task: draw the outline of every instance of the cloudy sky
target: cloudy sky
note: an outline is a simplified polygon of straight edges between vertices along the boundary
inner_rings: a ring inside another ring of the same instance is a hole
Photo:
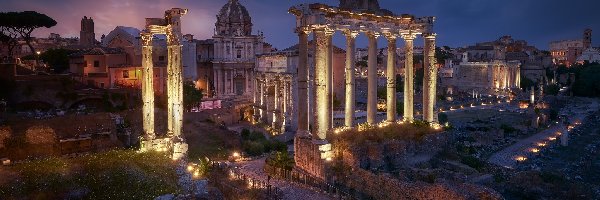
[[[468,45],[478,42],[494,40],[503,35],[511,35],[515,38],[526,40],[541,49],[547,49],[549,41],[565,39],[580,39],[584,29],[590,27],[600,34],[600,1],[596,0],[379,0],[380,6],[398,14],[403,13],[419,16],[437,16],[435,31],[438,33],[438,45],[457,47]],[[96,37],[109,32],[117,26],[130,26],[142,29],[145,17],[161,17],[164,10],[174,7],[189,8],[189,14],[183,18],[183,32],[195,35],[199,40],[212,37],[217,12],[229,0],[0,0],[0,12],[32,10],[46,14],[55,19],[59,24],[49,29],[42,29],[35,32],[36,36],[46,37],[52,32],[68,37],[79,35],[80,19],[84,16],[90,16],[95,20]],[[297,38],[292,30],[295,22],[293,15],[286,13],[289,7],[296,4],[319,2],[337,6],[339,0],[239,0],[248,9],[253,19],[254,31],[263,31],[266,37],[266,41],[281,49],[297,43]],[[334,38],[337,45],[343,46],[343,36],[338,33]],[[359,47],[366,45],[366,37],[360,36],[357,43]],[[600,46],[600,39],[596,39],[593,46]],[[380,46],[386,45],[384,39],[380,37]]]

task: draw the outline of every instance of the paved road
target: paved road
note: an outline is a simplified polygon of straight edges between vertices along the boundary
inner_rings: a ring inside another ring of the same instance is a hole
[[[532,148],[545,148],[537,144],[542,143],[547,144],[553,142],[558,142],[560,137],[556,132],[562,132],[567,129],[561,124],[556,124],[547,129],[527,138],[520,141],[492,155],[488,160],[489,163],[510,168],[514,168],[517,164],[517,158],[519,157],[526,158],[533,153]],[[569,105],[564,109],[560,112],[569,114],[571,123],[582,122],[588,114],[588,111],[594,111],[598,110],[598,102],[594,101],[584,105],[579,104],[575,109],[573,105]],[[550,140],[550,138],[554,138],[554,140]]]
[[[270,181],[271,185],[272,185],[281,189],[284,195],[284,199],[289,200],[329,200],[334,199],[325,194],[309,188],[293,183],[272,178]],[[236,166],[241,169],[241,172],[256,179],[267,181],[267,174],[264,172],[265,158],[254,160],[252,161],[238,162],[234,164]]]

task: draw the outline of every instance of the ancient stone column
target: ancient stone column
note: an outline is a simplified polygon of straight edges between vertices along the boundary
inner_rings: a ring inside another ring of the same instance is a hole
[[[260,92],[260,119],[262,123],[266,123],[268,121],[264,119],[268,118],[266,116],[267,109],[266,111],[265,93],[265,85],[266,79],[263,74],[262,79],[259,83],[261,85],[259,86]]]
[[[308,121],[309,115],[309,109],[308,104],[309,100],[308,81],[309,70],[308,61],[308,37],[309,31],[302,29],[298,29],[297,31],[299,39],[299,53],[298,76],[298,126],[297,135],[302,136],[309,135],[309,125]]]
[[[424,58],[424,67],[425,73],[424,73],[423,96],[423,120],[430,123],[434,122],[435,114],[434,109],[436,101],[436,92],[437,70],[435,56],[435,40],[436,34],[429,33],[431,34],[424,34],[425,43],[424,48],[425,53]]]
[[[404,121],[412,122],[414,119],[414,77],[413,54],[414,56],[414,40],[416,36],[415,34],[412,34],[403,34],[402,37],[405,41],[405,64],[404,95]]]
[[[319,139],[326,139],[326,134],[330,127],[331,117],[329,114],[330,106],[330,96],[329,91],[327,86],[329,83],[328,74],[328,41],[327,30],[322,29],[314,30],[316,48],[315,49],[315,87],[316,93],[315,100],[315,111],[316,115],[315,132]]]
[[[142,77],[143,75],[142,84],[143,114],[143,123],[144,137],[149,140],[155,139],[155,132],[154,127],[155,123],[154,116],[154,103],[153,72],[152,49],[152,37],[153,37],[151,33],[141,33],[142,41],[142,62],[143,70]]]
[[[396,120],[396,68],[395,64],[396,60],[396,36],[389,33],[386,37],[388,41],[388,46],[387,69],[387,122],[395,122]]]
[[[274,98],[273,113],[272,128],[276,128],[277,126],[278,120],[277,113],[279,108],[280,100],[279,96],[280,88],[281,83],[280,82],[279,77],[275,77],[275,80],[273,80],[274,88]]]
[[[377,38],[379,37],[379,33],[369,32],[367,34],[369,43],[368,50],[368,89],[367,96],[368,94],[367,103],[367,123],[373,125],[376,123],[377,105],[377,49]]]
[[[331,130],[333,127],[333,67],[332,63],[333,57],[333,45],[332,43],[333,31],[326,31],[327,43],[327,86],[329,103],[328,116],[330,116],[330,120],[329,127]]]
[[[345,31],[344,33],[346,37],[346,66],[345,64],[346,72],[346,76],[345,74],[346,82],[345,110],[345,127],[354,127],[355,111],[355,62],[356,64],[355,57],[355,39],[357,35],[358,37],[358,32],[352,31]]]
[[[168,53],[168,72],[167,83],[168,89],[168,132],[169,136],[180,137],[183,130],[183,85],[182,62],[182,58],[181,54],[182,50],[182,45],[180,44],[181,36],[179,32],[167,31]]]

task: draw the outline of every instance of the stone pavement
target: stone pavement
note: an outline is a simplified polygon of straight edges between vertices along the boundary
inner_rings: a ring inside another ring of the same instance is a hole
[[[325,194],[315,190],[311,188],[308,188],[298,184],[271,178],[269,183],[274,186],[280,188],[284,195],[284,199],[289,200],[329,200],[333,198]],[[256,179],[267,181],[268,175],[264,172],[265,158],[254,160],[234,163],[234,166],[238,167],[241,171],[243,173]]]
[[[565,129],[563,124],[556,124],[547,129],[520,141],[492,155],[488,160],[489,163],[509,168],[514,168],[518,164],[517,157],[522,157],[526,159],[532,152],[532,148],[543,148],[543,146],[539,146],[538,143],[546,144],[552,142],[557,142],[559,137],[557,133]],[[565,112],[570,114],[570,123],[579,122],[585,119],[589,112],[598,110],[598,103],[594,101],[592,103],[584,105],[569,105],[560,112]],[[550,142],[550,138],[554,138],[554,140]]]

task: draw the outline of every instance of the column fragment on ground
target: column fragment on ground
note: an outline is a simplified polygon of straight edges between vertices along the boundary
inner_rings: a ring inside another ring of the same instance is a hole
[[[435,34],[424,34],[425,43],[424,48],[424,54],[425,52],[424,61],[424,67],[425,73],[424,73],[423,96],[423,120],[430,123],[434,122],[434,117],[435,113],[434,110],[436,98],[436,92],[437,70],[435,56]]]
[[[387,122],[396,122],[396,106],[397,102],[396,97],[396,64],[395,66],[396,58],[396,35],[385,35],[388,41],[387,71],[386,69],[387,81]]]
[[[403,104],[404,108],[404,121],[412,122],[414,119],[414,67],[413,62],[414,56],[413,58],[414,52],[414,40],[416,36],[413,34],[403,34],[402,36],[405,42],[405,61],[404,76],[405,74],[404,83],[404,100]]]
[[[155,135],[154,125],[154,100],[153,77],[154,77],[153,73],[152,50],[152,33],[143,33],[142,36],[142,58],[143,72],[142,74],[143,78],[142,82],[143,116],[143,122],[144,137],[149,140],[154,139]]]
[[[377,37],[380,36],[376,33],[370,32],[367,34],[369,43],[368,50],[368,71],[367,80],[368,84],[367,101],[367,123],[371,125],[376,124],[377,104],[377,49]]]
[[[345,31],[346,41],[346,62],[345,69],[346,73],[345,75],[346,85],[345,108],[345,127],[353,127],[355,118],[355,63],[356,63],[354,54],[355,50],[355,39],[359,32],[349,31]]]
[[[298,135],[308,135],[309,131],[308,121],[309,113],[308,103],[309,99],[308,82],[308,73],[309,69],[308,64],[308,32],[301,29],[297,31],[299,39],[299,53],[298,76],[298,110]]]
[[[328,58],[328,43],[327,34],[326,30],[320,29],[322,30],[315,30],[314,32],[316,40],[315,57],[315,85],[316,95],[315,108],[316,118],[315,129],[316,136],[320,139],[325,139],[328,131],[330,127],[331,116],[329,114],[330,104],[330,96],[327,85],[328,85]]]

